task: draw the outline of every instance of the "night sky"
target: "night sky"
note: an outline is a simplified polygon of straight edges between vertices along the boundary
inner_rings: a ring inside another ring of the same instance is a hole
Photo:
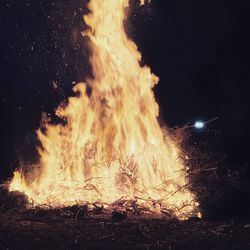
[[[193,122],[198,119],[208,120],[215,117],[220,117],[217,121],[210,124],[206,131],[197,136],[195,130],[191,132],[201,140],[216,144],[216,151],[226,155],[229,162],[237,167],[248,163],[250,134],[249,116],[250,112],[249,90],[250,74],[250,37],[249,33],[250,17],[250,2],[246,0],[189,0],[153,0],[148,7],[140,7],[135,3],[129,14],[129,20],[126,25],[127,34],[137,43],[143,57],[143,64],[150,65],[154,73],[160,77],[160,83],[155,89],[156,96],[161,108],[161,116],[171,127]],[[32,162],[37,158],[35,147],[37,144],[35,131],[39,126],[42,111],[53,115],[53,110],[71,94],[72,83],[82,81],[86,78],[91,76],[91,68],[88,62],[88,49],[85,41],[79,32],[86,28],[82,16],[89,11],[86,8],[86,0],[33,1],[29,0],[14,1],[8,0],[1,0],[0,21],[1,44],[0,49],[0,99],[1,117],[0,140],[0,180],[8,178],[21,161]]]

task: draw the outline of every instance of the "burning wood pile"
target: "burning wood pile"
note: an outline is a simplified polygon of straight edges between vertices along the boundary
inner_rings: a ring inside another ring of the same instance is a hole
[[[38,149],[40,157],[39,167],[32,170],[25,174],[22,169],[16,171],[9,187],[9,191],[20,191],[28,197],[30,207],[46,207],[57,208],[78,205],[104,211],[129,211],[135,214],[147,213],[162,214],[183,219],[198,215],[196,197],[191,191],[186,167],[183,160],[183,153],[177,140],[172,136],[167,128],[160,127],[158,120],[159,108],[154,96],[153,87],[158,83],[158,79],[151,71],[149,67],[141,65],[141,56],[135,44],[127,36],[124,29],[124,23],[129,0],[91,0],[88,5],[90,13],[83,18],[89,27],[83,34],[89,41],[91,51],[90,60],[93,71],[93,78],[74,86],[75,96],[69,98],[67,104],[62,104],[56,111],[56,116],[62,120],[62,124],[54,124],[50,120],[43,121],[44,127],[36,131],[42,146]]]

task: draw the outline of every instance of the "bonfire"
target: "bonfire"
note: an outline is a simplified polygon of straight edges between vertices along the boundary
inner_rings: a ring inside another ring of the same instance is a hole
[[[41,143],[38,149],[40,159],[38,167],[26,172],[21,169],[17,170],[9,186],[9,191],[20,191],[28,197],[30,205],[43,207],[48,205],[54,208],[83,204],[94,205],[99,204],[109,209],[119,206],[127,207],[137,206],[155,214],[165,212],[181,219],[186,219],[197,214],[197,206],[196,197],[190,190],[190,184],[188,180],[187,169],[183,160],[183,153],[178,143],[166,127],[162,128],[159,123],[159,107],[155,99],[153,89],[159,80],[151,71],[149,67],[141,65],[141,55],[134,42],[129,39],[125,32],[124,25],[129,4],[129,0],[91,0],[88,5],[90,12],[84,19],[89,28],[82,34],[89,39],[89,45],[91,50],[90,59],[93,71],[93,78],[86,79],[84,83],[79,83],[73,87],[75,95],[56,109],[56,116],[62,120],[62,124],[55,124],[48,120],[43,121],[44,126],[37,131],[38,138]]]

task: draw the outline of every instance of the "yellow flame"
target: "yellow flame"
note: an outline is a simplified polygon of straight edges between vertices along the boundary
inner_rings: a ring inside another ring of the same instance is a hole
[[[46,122],[46,132],[37,131],[38,137],[41,142],[42,146],[39,150],[40,158],[40,168],[24,177],[21,172],[16,172],[10,186],[10,190],[18,190],[26,193],[30,200],[41,205],[48,204],[55,207],[87,202],[89,203],[98,202],[109,204],[119,199],[135,200],[154,211],[155,207],[152,201],[158,201],[162,208],[166,208],[179,218],[187,218],[195,209],[195,201],[194,196],[187,188],[188,183],[186,179],[185,167],[180,157],[181,152],[166,130],[161,129],[157,119],[160,112],[152,90],[158,79],[151,71],[149,67],[140,66],[141,55],[138,51],[136,46],[126,35],[124,28],[125,12],[129,4],[129,0],[91,0],[88,6],[92,12],[83,18],[89,26],[89,30],[84,33],[91,41],[91,56],[90,60],[93,68],[94,78],[84,83],[77,84],[73,89],[78,95],[69,99],[66,107],[62,105],[56,111],[57,116],[67,121],[66,125],[53,125]],[[91,89],[91,96],[86,93],[87,84]]]

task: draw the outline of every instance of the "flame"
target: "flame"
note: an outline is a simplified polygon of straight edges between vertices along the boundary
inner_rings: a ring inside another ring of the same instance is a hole
[[[151,72],[150,68],[140,66],[141,56],[135,44],[125,35],[124,24],[126,10],[129,5],[129,0],[92,0],[88,5],[91,13],[83,18],[90,28],[83,35],[88,37],[91,42],[91,61],[94,78],[74,86],[73,90],[77,95],[69,98],[67,106],[61,105],[56,111],[56,115],[64,120],[66,124],[53,125],[46,120],[45,125],[46,133],[40,129],[36,132],[42,145],[39,149],[40,159],[40,167],[25,175],[20,171],[16,171],[10,185],[10,190],[18,190],[25,193],[31,201],[41,205],[48,204],[53,207],[69,205],[80,203],[90,203],[99,202],[103,204],[111,204],[119,199],[134,200],[153,211],[155,210],[154,201],[158,202],[162,208],[166,208],[179,218],[186,218],[195,211],[195,197],[188,189],[188,182],[186,178],[185,167],[181,159],[181,152],[177,145],[166,130],[161,128],[158,122],[159,108],[154,98],[153,87],[158,83],[158,78]],[[91,94],[87,94],[86,85],[91,89]]]

